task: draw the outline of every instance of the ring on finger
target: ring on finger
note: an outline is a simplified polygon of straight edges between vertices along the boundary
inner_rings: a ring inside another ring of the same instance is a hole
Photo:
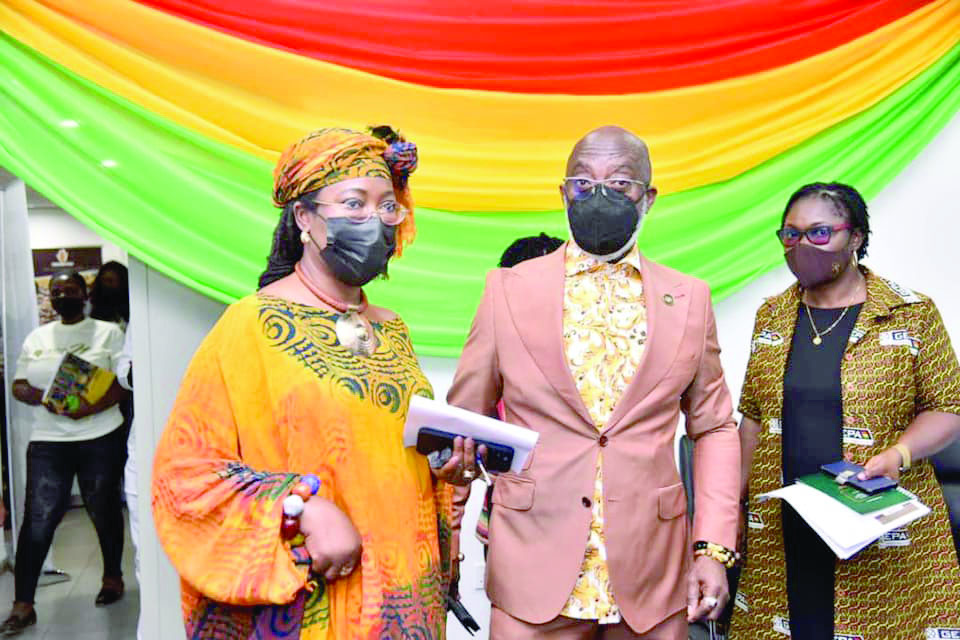
[[[353,572],[354,567],[350,565],[346,565],[339,570],[339,574],[341,577],[345,577],[349,575]]]
[[[475,472],[472,469],[466,468],[462,472],[462,478],[469,481],[473,480],[476,476]]]
[[[715,608],[718,604],[718,599],[711,596],[707,596],[702,599],[704,605],[711,609]]]

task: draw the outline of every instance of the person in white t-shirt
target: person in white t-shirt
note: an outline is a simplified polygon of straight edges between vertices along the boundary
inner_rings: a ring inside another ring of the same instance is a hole
[[[121,561],[124,531],[121,501],[121,482],[126,447],[123,418],[117,405],[126,392],[115,380],[104,396],[92,405],[82,400],[76,408],[60,413],[42,401],[45,391],[65,353],[72,353],[106,370],[113,371],[125,340],[123,332],[117,325],[84,317],[87,288],[83,277],[72,271],[55,275],[50,282],[52,305],[60,319],[37,328],[26,337],[17,363],[12,392],[16,399],[34,407],[30,440],[27,452],[27,481],[24,519],[19,533],[15,566],[15,601],[10,615],[0,626],[0,635],[7,637],[17,634],[37,622],[34,599],[38,579],[55,531],[69,506],[73,479],[77,478],[86,509],[97,531],[104,562],[102,587],[95,600],[96,605],[112,604],[123,596]]]

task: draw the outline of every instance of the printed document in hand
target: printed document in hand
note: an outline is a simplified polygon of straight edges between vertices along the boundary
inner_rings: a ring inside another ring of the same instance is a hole
[[[473,412],[415,395],[411,400],[404,431],[403,442],[405,446],[416,446],[418,433],[421,427],[430,427],[450,433],[512,447],[514,454],[510,467],[512,472],[521,472],[529,455],[538,441],[539,433],[529,429],[513,425]]]
[[[797,483],[757,496],[761,502],[771,498],[779,498],[788,502],[807,523],[828,545],[840,559],[847,559],[890,531],[900,528],[917,519],[930,513],[930,509],[909,492],[900,487],[889,491],[900,491],[907,496],[908,500],[877,511],[861,514],[825,493],[802,482]]]

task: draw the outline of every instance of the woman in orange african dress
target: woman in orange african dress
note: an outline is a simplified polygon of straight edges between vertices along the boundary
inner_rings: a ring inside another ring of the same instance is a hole
[[[778,232],[788,264],[799,281],[782,293],[765,300],[757,313],[751,352],[740,403],[744,498],[768,492],[844,457],[865,465],[867,477],[889,475],[931,508],[932,513],[891,534],[847,560],[840,560],[790,506],[775,500],[749,503],[747,561],[740,585],[730,638],[775,639],[788,635],[805,640],[861,639],[866,640],[913,640],[960,637],[960,569],[952,540],[947,510],[932,467],[926,460],[960,435],[960,366],[936,307],[930,299],[881,277],[857,263],[866,253],[869,230],[867,207],[859,193],[848,185],[815,183],[801,188],[788,200]]]
[[[402,430],[410,396],[433,393],[414,355],[405,324],[391,311],[368,304],[362,286],[386,271],[389,259],[413,238],[414,227],[407,178],[416,165],[416,148],[385,126],[368,134],[342,129],[319,129],[285,151],[275,170],[274,202],[283,209],[260,290],[230,306],[199,348],[190,365],[156,455],[153,485],[154,514],[159,537],[181,578],[185,625],[189,638],[236,639],[443,638],[446,618],[444,596],[450,577],[447,523],[452,484],[465,484],[474,473],[473,442],[459,443],[450,462],[432,473],[425,459],[402,445]]]

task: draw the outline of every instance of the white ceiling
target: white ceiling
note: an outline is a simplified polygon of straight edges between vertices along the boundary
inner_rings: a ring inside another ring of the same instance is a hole
[[[27,193],[28,207],[33,208],[60,208],[28,185],[27,186]],[[0,189],[4,188],[9,183],[18,177],[3,167],[0,167]]]
[[[0,187],[4,187],[11,181],[16,177],[4,168],[0,166]]]

